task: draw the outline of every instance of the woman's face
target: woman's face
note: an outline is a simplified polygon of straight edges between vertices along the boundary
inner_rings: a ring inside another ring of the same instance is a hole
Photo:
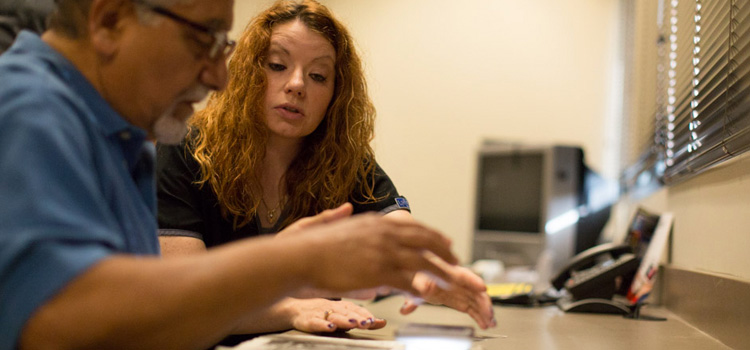
[[[269,49],[264,67],[268,85],[265,97],[265,111],[266,123],[272,136],[300,140],[314,131],[323,119],[334,92],[335,76],[335,49],[325,37],[312,31],[299,20],[277,25],[272,29]]]

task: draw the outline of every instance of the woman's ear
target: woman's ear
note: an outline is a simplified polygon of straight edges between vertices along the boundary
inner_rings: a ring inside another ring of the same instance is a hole
[[[106,57],[110,57],[117,52],[124,24],[124,20],[129,16],[135,16],[133,4],[129,1],[125,0],[93,0],[89,12],[87,27],[90,36],[91,42],[97,53]]]

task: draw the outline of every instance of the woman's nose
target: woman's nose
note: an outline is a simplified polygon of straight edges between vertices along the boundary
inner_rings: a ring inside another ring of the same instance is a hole
[[[303,72],[299,70],[292,71],[292,73],[286,86],[286,93],[296,94],[301,97],[304,95],[304,89],[305,85],[303,76]]]

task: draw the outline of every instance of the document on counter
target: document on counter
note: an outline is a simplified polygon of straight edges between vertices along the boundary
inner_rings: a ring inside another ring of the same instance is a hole
[[[376,340],[349,339],[310,335],[292,334],[275,334],[258,337],[242,343],[234,347],[225,347],[219,346],[215,350],[278,350],[282,349],[303,350],[404,350],[405,346],[394,341]]]

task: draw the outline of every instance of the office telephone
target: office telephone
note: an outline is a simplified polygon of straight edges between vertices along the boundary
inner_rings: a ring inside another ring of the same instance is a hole
[[[568,295],[558,300],[558,305],[563,311],[573,312],[629,314],[631,310],[628,303],[614,300],[615,295],[624,295],[631,283],[640,262],[630,245],[622,244],[607,243],[589,249],[580,253],[571,260],[551,282],[552,286],[558,290],[566,289]]]

